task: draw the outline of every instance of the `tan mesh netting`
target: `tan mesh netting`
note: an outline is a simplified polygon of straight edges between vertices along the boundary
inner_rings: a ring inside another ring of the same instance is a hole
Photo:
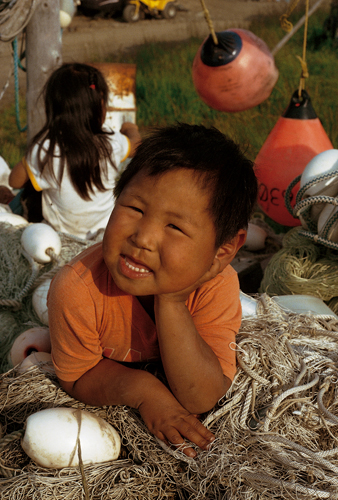
[[[43,365],[22,373],[15,367],[0,375],[0,500],[130,500],[134,499],[213,500],[268,500],[272,498],[308,500],[314,498],[338,499],[338,320],[332,317],[320,317],[284,313],[266,294],[259,296],[258,317],[244,319],[234,348],[238,359],[238,370],[231,388],[225,398],[210,412],[202,417],[202,421],[215,433],[216,439],[209,451],[198,452],[196,459],[189,459],[179,451],[168,448],[148,432],[136,411],[126,407],[88,407],[71,398],[61,389],[54,376],[43,372]],[[29,415],[43,409],[58,406],[70,406],[96,413],[115,427],[122,438],[122,451],[118,460],[84,467],[64,468],[60,470],[38,467],[22,450],[19,437]],[[16,249],[19,244],[21,230],[6,229],[6,256],[0,258],[8,262],[7,270],[1,265],[7,285],[3,285],[0,298],[13,298],[16,294],[8,288],[21,291],[30,275],[29,265]],[[0,307],[0,338],[3,367],[13,338],[30,324],[40,324],[32,311],[30,294],[26,295],[19,310],[4,306]],[[84,245],[62,238],[69,257],[60,256],[65,261],[82,249]],[[39,274],[49,273],[51,265],[46,265]]]
[[[267,500],[273,498],[287,499],[338,498],[338,323],[335,319],[283,313],[267,296],[261,296],[258,317],[244,320],[235,348],[238,356],[239,368],[230,391],[215,409],[203,417],[203,422],[217,435],[211,451],[199,453],[196,459],[188,459],[181,453],[161,445],[146,429],[137,412],[125,407],[96,408],[85,406],[66,395],[51,376],[46,376],[37,366],[22,375],[13,369],[0,377],[0,418],[3,436],[10,436],[13,431],[23,428],[28,415],[46,407],[71,406],[94,412],[116,427],[123,440],[122,456],[117,461],[83,467],[90,500],[115,499],[234,499]],[[22,452],[19,440],[7,443],[4,439],[0,455],[0,464],[4,477],[0,479],[0,495],[2,500],[33,499],[85,499],[85,489],[79,467],[57,470],[38,467]]]

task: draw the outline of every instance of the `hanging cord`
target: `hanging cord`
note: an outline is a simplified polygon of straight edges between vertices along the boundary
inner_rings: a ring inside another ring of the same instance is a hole
[[[303,50],[303,56],[301,59],[298,55],[297,57],[300,61],[301,62],[302,70],[298,92],[299,97],[303,96],[302,95],[302,92],[305,88],[305,81],[309,76],[309,74],[306,61],[306,53],[307,39],[308,29],[309,7],[309,0],[306,0],[306,4],[305,21],[304,27]]]
[[[286,13],[281,16],[280,19],[282,29],[287,32],[291,32],[292,28],[293,30],[293,26],[292,24],[288,19],[288,18],[291,14],[299,2],[299,0],[293,0],[289,6]]]
[[[15,38],[12,43],[13,50],[14,70],[14,75],[15,97],[15,102],[16,122],[19,132],[23,132],[27,130],[27,125],[21,128],[20,117],[19,94],[19,79],[18,75],[19,61],[17,46],[17,38]]]
[[[296,56],[299,60],[301,64],[302,69],[298,91],[299,99],[302,95],[302,92],[305,88],[305,81],[309,76],[308,68],[306,61],[306,50],[308,29],[309,9],[309,0],[306,0],[306,7],[304,27],[303,52],[302,59],[300,56]],[[286,13],[281,16],[280,19],[282,29],[289,33],[293,30],[293,24],[287,19],[291,14],[299,2],[299,0],[293,0],[293,1],[288,8]]]
[[[209,12],[204,1],[205,0],[201,0],[202,8],[203,8],[204,16],[208,25],[213,41],[215,45],[218,45],[218,41],[213,25]]]

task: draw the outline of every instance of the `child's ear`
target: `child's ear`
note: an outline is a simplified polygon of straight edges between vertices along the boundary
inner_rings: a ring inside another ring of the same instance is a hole
[[[236,255],[238,251],[244,244],[246,240],[247,234],[247,230],[241,229],[233,239],[225,243],[219,247],[214,258],[220,260],[222,270],[233,260]]]

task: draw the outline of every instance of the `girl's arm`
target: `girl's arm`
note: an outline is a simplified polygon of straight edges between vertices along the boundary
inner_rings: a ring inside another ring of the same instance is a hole
[[[126,122],[122,124],[120,131],[123,134],[127,136],[130,142],[130,150],[129,157],[133,157],[135,153],[137,147],[141,140],[141,136],[139,132],[138,126],[135,124],[130,122]]]
[[[29,179],[27,172],[24,165],[24,163],[22,160],[14,166],[9,176],[9,185],[13,188],[20,188],[24,186]]]

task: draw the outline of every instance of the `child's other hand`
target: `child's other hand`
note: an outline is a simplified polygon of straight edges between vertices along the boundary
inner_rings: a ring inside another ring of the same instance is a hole
[[[185,443],[185,438],[196,445],[203,450],[207,450],[209,445],[214,441],[214,436],[198,419],[195,415],[191,414],[181,406],[179,402],[174,397],[170,395],[170,399],[166,402],[161,398],[156,400],[146,401],[139,406],[139,410],[142,417],[150,432],[170,446],[171,444],[176,448],[181,448],[185,455],[191,458],[196,457],[196,451]]]
[[[130,143],[130,148],[129,157],[133,157],[135,153],[136,149],[138,145],[141,141],[141,136],[139,132],[139,129],[137,125],[131,122],[124,122],[120,128],[120,132],[125,135],[129,139]]]
[[[121,133],[125,134],[129,131],[134,130],[134,131],[138,131],[138,126],[135,124],[131,122],[124,122],[121,127],[120,130]]]

